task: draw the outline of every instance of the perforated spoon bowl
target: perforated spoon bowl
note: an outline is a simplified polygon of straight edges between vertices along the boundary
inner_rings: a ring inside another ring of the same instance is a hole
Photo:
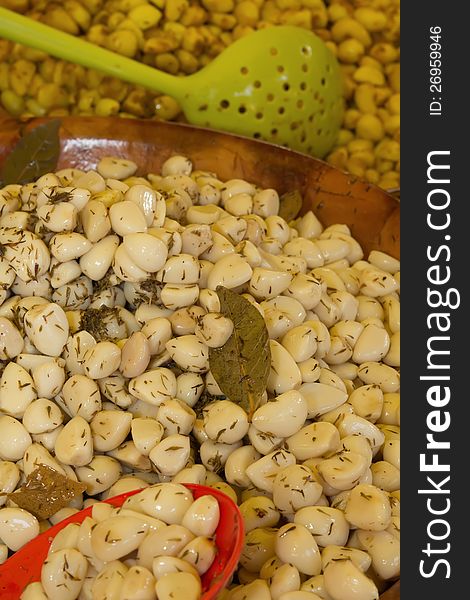
[[[193,124],[266,140],[321,158],[325,156],[335,143],[342,119],[343,101],[339,66],[334,56],[321,39],[311,32],[295,26],[274,26],[257,31],[237,40],[200,71],[185,77],[173,76],[90,43],[0,7],[0,37],[41,50],[53,56],[97,70],[131,83],[141,85],[151,90],[173,96],[179,103],[188,121]]]
[[[219,592],[229,581],[237,565],[243,547],[244,537],[244,528],[242,516],[237,506],[228,496],[216,489],[196,484],[184,484],[192,493],[195,499],[205,495],[212,495],[219,502],[220,516],[219,523],[215,533],[215,541],[217,548],[216,557],[210,568],[201,578],[202,592],[201,600],[215,600]],[[71,523],[82,523],[87,516],[91,516],[92,506],[85,509],[58,523],[35,538],[14,554],[0,567],[0,599],[5,600],[19,600],[24,589],[28,584],[40,580],[42,567],[53,539],[66,526]],[[116,507],[122,506],[125,499],[141,491],[135,490],[111,498],[104,501]]]

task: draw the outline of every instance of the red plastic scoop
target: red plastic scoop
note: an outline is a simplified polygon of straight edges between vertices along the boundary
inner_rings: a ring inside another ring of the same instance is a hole
[[[227,584],[235,569],[243,547],[244,535],[244,530],[242,517],[237,506],[228,496],[216,489],[196,484],[184,484],[192,493],[195,499],[205,495],[211,495],[218,500],[220,512],[220,519],[215,534],[215,540],[218,551],[215,559],[209,570],[201,578],[203,593],[200,600],[214,600],[222,588]],[[23,590],[31,582],[40,581],[42,567],[51,543],[57,533],[70,523],[81,523],[87,516],[91,516],[92,508],[91,506],[60,522],[35,538],[9,558],[0,568],[0,600],[19,600]],[[134,490],[103,501],[120,507],[126,499],[142,490]]]

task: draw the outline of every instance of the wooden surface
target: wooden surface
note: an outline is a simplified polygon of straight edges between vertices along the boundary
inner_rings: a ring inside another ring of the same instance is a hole
[[[366,256],[371,249],[378,249],[400,258],[400,203],[396,198],[376,186],[366,183],[319,160],[267,143],[183,124],[131,119],[87,117],[63,117],[61,129],[61,155],[58,167],[95,168],[101,156],[112,155],[132,159],[139,165],[138,174],[157,173],[164,161],[173,154],[183,154],[192,159],[195,168],[213,171],[222,179],[243,178],[266,187],[273,187],[281,193],[298,188],[304,198],[304,212],[311,207],[325,226],[336,223],[344,223],[350,226],[352,234],[361,244]],[[48,119],[34,119],[22,124],[8,116],[0,124],[0,164],[20,135],[22,130],[27,130]],[[381,600],[398,600],[400,596],[400,585],[398,581],[380,596]]]

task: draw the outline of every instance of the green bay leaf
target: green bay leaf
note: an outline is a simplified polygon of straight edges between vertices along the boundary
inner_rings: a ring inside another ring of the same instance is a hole
[[[25,184],[34,181],[43,175],[56,169],[60,152],[60,141],[59,136],[60,120],[54,119],[38,126],[29,132],[20,139],[5,160],[0,173],[0,185],[4,186],[10,184]]]
[[[270,370],[271,359],[268,332],[263,318],[257,309],[247,300],[229,289],[219,286],[216,291],[220,301],[221,313],[232,320],[234,327],[234,331],[224,346],[210,350],[209,357],[210,369],[223,394],[231,401],[238,404],[251,416],[259,405],[261,397],[265,390]]]
[[[287,192],[280,197],[280,205],[278,214],[287,222],[295,219],[299,214],[301,210],[303,202],[302,196],[298,190],[292,190],[294,191]]]

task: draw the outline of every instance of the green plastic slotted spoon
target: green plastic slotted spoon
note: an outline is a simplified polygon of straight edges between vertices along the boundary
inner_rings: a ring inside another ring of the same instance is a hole
[[[342,119],[343,103],[340,69],[335,57],[320,38],[305,29],[292,26],[274,26],[257,31],[237,40],[200,71],[185,77],[174,76],[127,58],[8,10],[0,7],[0,37],[38,49],[58,58],[72,62],[173,97],[178,101],[188,121],[193,124],[266,140],[321,158],[325,156],[335,143]]]

